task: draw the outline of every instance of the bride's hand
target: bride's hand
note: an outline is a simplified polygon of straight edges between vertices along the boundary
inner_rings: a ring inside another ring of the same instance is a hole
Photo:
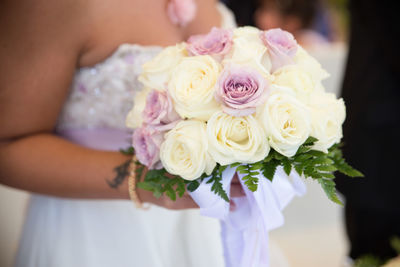
[[[174,201],[169,198],[169,197],[164,195],[158,198],[155,197],[152,192],[138,188],[137,187],[137,191],[140,199],[145,203],[149,203],[169,209],[174,210],[180,210],[185,209],[198,208],[198,206],[186,191],[183,197],[179,197]],[[236,174],[232,181],[230,193],[230,197],[237,197],[244,196],[244,192],[242,187],[239,181],[237,174]],[[142,180],[146,174],[147,168],[142,172],[142,176],[140,180]],[[232,206],[232,201],[231,204]]]

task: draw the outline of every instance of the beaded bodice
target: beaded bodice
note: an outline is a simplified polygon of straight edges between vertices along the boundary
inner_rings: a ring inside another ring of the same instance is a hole
[[[132,107],[134,93],[142,89],[142,85],[137,79],[141,71],[142,64],[149,60],[163,49],[157,46],[143,46],[127,44],[123,44],[108,58],[104,61],[92,67],[83,68],[79,69],[75,75],[70,94],[64,106],[58,121],[58,130],[71,129],[94,128],[110,128],[121,129],[125,128],[125,118],[127,114]]]

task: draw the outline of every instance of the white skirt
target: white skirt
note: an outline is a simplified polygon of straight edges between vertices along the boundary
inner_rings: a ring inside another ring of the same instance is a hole
[[[134,267],[192,267],[224,266],[219,224],[217,220],[200,216],[199,210],[172,211],[153,206],[148,210],[137,210],[130,201],[112,200],[77,200],[35,195],[31,199],[16,261],[16,267]]]

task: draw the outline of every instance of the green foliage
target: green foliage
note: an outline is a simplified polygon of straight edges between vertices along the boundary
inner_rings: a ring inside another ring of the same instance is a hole
[[[215,194],[219,196],[226,201],[229,202],[229,198],[222,186],[222,175],[223,171],[229,166],[222,166],[218,164],[217,165],[213,171],[210,178],[206,183],[212,183],[211,191],[215,193]]]
[[[337,195],[334,180],[335,177],[333,173],[337,171],[341,172],[351,177],[363,177],[362,173],[356,170],[346,163],[342,156],[342,153],[338,145],[333,145],[326,154],[320,151],[312,150],[312,147],[317,140],[315,137],[309,137],[299,149],[295,155],[289,158],[282,155],[275,150],[271,150],[268,156],[263,160],[254,164],[240,165],[236,164],[238,173],[246,174],[243,178],[250,191],[254,191],[257,189],[258,179],[256,176],[261,172],[264,176],[266,178],[272,181],[278,166],[282,166],[286,174],[289,175],[293,169],[300,175],[314,179],[319,183],[329,199],[334,202],[341,205],[342,204]]]
[[[253,192],[257,190],[258,184],[258,179],[257,175],[261,174],[260,173],[259,171],[263,165],[259,162],[253,164],[239,165],[236,169],[237,172],[244,175],[242,179],[249,190]],[[232,165],[236,167],[237,164]]]
[[[379,267],[390,262],[391,259],[385,258],[385,259],[374,255],[368,254],[369,255],[364,255],[359,258],[355,261],[354,267]],[[390,242],[391,246],[397,253],[400,257],[400,238],[396,236],[392,238],[391,238]]]
[[[384,261],[379,258],[372,255],[366,255],[361,257],[355,261],[354,267],[379,267],[383,265],[384,263]]]
[[[137,186],[143,189],[153,192],[153,195],[157,198],[161,196],[165,193],[170,199],[175,201],[177,196],[181,197],[184,195],[186,188],[185,189],[186,182],[183,178],[179,177],[167,177],[168,174],[164,168],[160,170],[149,170],[146,174],[144,181],[138,182]]]
[[[120,153],[121,153],[125,155],[134,155],[134,149],[132,146],[126,149],[120,149]]]
[[[316,180],[321,186],[328,198],[332,201],[338,204],[342,204],[336,193],[334,178],[334,172],[338,171],[350,177],[363,177],[362,173],[356,170],[346,163],[341,152],[339,145],[334,145],[325,153],[320,151],[312,150],[312,148],[317,139],[313,137],[309,137],[299,149],[294,156],[288,158],[272,149],[269,154],[264,160],[250,164],[233,163],[229,167],[236,168],[237,172],[245,175],[241,178],[250,191],[256,191],[258,187],[260,172],[266,178],[272,181],[278,166],[282,166],[285,173],[289,175],[294,169],[299,175]],[[164,193],[173,200],[176,200],[177,195],[182,197],[186,189],[191,192],[195,191],[203,180],[209,177],[204,174],[199,178],[193,181],[187,181],[180,177],[168,177],[165,169],[148,171],[143,181],[138,183],[139,187],[153,192],[156,197],[160,197]],[[229,198],[222,186],[222,173],[228,166],[221,166],[218,163],[206,183],[212,183],[211,191],[229,203]],[[126,150],[121,150],[121,153],[128,154],[133,154],[133,147]],[[137,177],[140,177],[144,167],[140,165],[137,169]],[[398,247],[400,251],[400,241],[398,241]]]
[[[339,147],[339,145],[333,145],[329,150],[329,157],[333,160],[334,164],[338,171],[350,177],[363,177],[363,174],[357,170],[353,168],[348,164],[345,161],[343,157],[342,152]]]

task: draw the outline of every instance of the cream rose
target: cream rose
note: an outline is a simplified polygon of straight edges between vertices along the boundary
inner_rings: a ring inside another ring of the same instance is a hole
[[[316,88],[316,84],[310,74],[305,71],[300,67],[295,65],[288,65],[278,69],[274,74],[273,84],[278,86],[292,89],[298,99],[300,99],[305,102],[307,101],[310,94],[314,92]]]
[[[181,43],[174,46],[171,46],[164,49],[156,56],[150,61],[143,64],[142,69],[142,73],[139,77],[138,80],[148,87],[152,89],[165,90],[169,80],[171,76],[172,71],[187,54],[186,48],[186,44]]]
[[[270,150],[265,133],[263,129],[252,115],[241,117],[234,117],[222,112],[216,112],[207,123],[207,133],[209,144],[209,152],[215,161],[222,165],[227,165],[235,162],[248,163],[253,163],[264,159],[268,154]]]
[[[280,93],[274,93],[269,98],[264,106],[257,113],[257,118],[264,128],[268,138],[269,145],[282,155],[289,157],[294,156],[298,149],[310,135],[311,127],[311,121],[309,112],[307,107],[290,94]]]
[[[141,127],[143,120],[143,118],[142,113],[144,109],[146,104],[146,100],[147,96],[151,91],[149,88],[145,88],[139,92],[137,92],[134,98],[133,103],[133,107],[129,113],[128,114],[126,120],[126,127],[131,128],[135,129]]]
[[[215,85],[216,84],[221,67],[211,56],[207,55],[197,56],[184,58],[172,73],[172,76],[168,86],[168,90],[174,102],[177,113],[184,118],[194,118],[202,120],[207,120],[213,113],[219,109],[219,105],[214,97]]]
[[[334,144],[340,142],[342,135],[342,125],[345,119],[346,113],[343,99],[336,99],[335,95],[331,93],[316,93],[311,96],[309,105],[311,112],[311,136],[312,136],[318,139],[313,148],[314,149],[327,153],[329,148]]]
[[[234,39],[243,38],[250,42],[256,43],[263,44],[262,40],[261,40],[259,35],[261,31],[255,27],[249,26],[243,26],[245,27],[241,27],[234,29],[233,33]]]
[[[313,79],[315,83],[320,82],[330,76],[328,72],[322,68],[321,64],[314,58],[307,53],[301,46],[298,46],[297,52],[294,58],[295,63],[301,68],[304,69]]]
[[[204,122],[196,120],[188,120],[180,122],[170,131],[165,135],[165,140],[162,144],[160,150],[160,155],[161,161],[165,169],[171,174],[178,175],[187,180],[193,180],[199,178],[204,172],[209,175],[213,170],[216,165],[215,161],[210,156],[208,153],[208,144],[206,132],[206,125]]]
[[[250,66],[256,69],[268,79],[272,78],[271,77],[270,72],[272,66],[270,58],[267,52],[267,47],[263,43],[259,36],[260,32],[259,30],[253,27],[242,27],[234,30],[233,39],[233,45],[229,53],[225,57],[223,61],[224,65],[233,63],[246,66]]]

